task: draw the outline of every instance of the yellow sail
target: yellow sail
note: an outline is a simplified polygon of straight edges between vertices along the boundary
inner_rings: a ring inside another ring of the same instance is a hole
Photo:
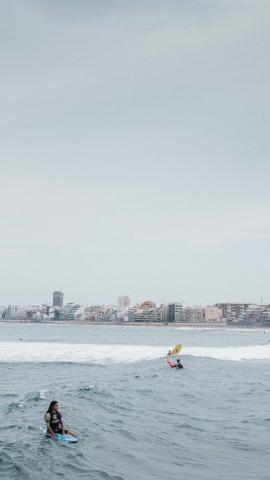
[[[178,355],[180,352],[182,348],[182,345],[181,344],[177,344],[173,349],[171,352],[171,355]]]

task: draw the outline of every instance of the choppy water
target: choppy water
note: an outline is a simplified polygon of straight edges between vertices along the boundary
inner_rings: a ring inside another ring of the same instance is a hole
[[[270,381],[270,332],[256,331],[213,331],[181,330],[170,327],[143,327],[23,324],[0,324],[0,407],[1,411],[0,438],[0,479],[48,479],[135,480],[181,478],[208,480],[255,480],[269,479]],[[52,398],[59,401],[65,424],[78,433],[79,444],[60,444],[46,438],[42,430],[44,413]],[[185,369],[178,371],[169,368],[161,357],[177,342],[184,344],[182,360]]]

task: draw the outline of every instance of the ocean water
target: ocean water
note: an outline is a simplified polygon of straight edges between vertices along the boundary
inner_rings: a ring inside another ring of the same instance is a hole
[[[0,479],[39,479],[144,480],[164,480],[170,478],[186,478],[190,480],[269,480],[270,401],[270,332],[261,330],[188,330],[171,327],[150,327],[38,324],[14,324],[0,323]],[[79,440],[77,444],[62,444],[45,437],[43,416],[52,399],[59,401],[65,425],[77,433]],[[164,356],[175,343],[183,343],[182,361],[185,369],[177,371],[168,367]]]

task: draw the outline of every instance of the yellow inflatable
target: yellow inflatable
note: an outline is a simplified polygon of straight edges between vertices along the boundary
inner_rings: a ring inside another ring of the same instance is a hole
[[[180,344],[178,344],[172,349],[171,354],[172,355],[178,355],[180,352],[182,348],[182,345]]]

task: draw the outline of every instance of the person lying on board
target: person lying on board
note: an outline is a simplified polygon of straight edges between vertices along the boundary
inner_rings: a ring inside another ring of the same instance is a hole
[[[170,360],[167,359],[167,363],[171,368],[175,368],[179,369],[184,368],[180,361],[180,359],[177,359],[177,363],[175,364],[172,360],[168,359]]]
[[[183,368],[183,366],[180,361],[180,359],[177,359],[177,363],[176,364],[170,360],[167,360],[167,363],[172,367],[170,368],[175,368],[179,369]]]
[[[65,429],[64,430],[64,425],[62,420],[62,416],[59,410],[59,406],[58,402],[55,400],[50,402],[50,404],[48,409],[45,415],[45,420],[47,427],[47,433],[51,436],[53,437],[56,433],[64,435],[64,434],[68,434],[74,436],[76,434],[72,432]]]

